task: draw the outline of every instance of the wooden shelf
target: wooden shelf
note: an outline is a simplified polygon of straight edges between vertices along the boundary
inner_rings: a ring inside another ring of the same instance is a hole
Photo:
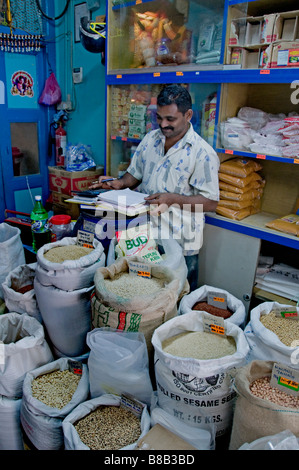
[[[293,305],[296,306],[296,301],[271,293],[259,288],[255,287],[253,289],[253,293],[256,298],[265,301],[272,301],[277,302],[281,304]]]

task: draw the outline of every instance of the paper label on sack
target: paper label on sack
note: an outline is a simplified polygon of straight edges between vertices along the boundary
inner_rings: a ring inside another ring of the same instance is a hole
[[[210,291],[212,292],[208,292],[207,297],[207,303],[218,308],[227,309],[227,295],[224,293],[214,292]]]
[[[136,276],[140,276],[146,278],[151,278],[151,268],[148,264],[140,262],[133,261],[129,261],[128,263],[129,269],[129,273]]]
[[[77,243],[80,247],[81,246],[88,248],[93,248],[94,234],[80,230],[78,230],[77,235]]]
[[[273,310],[275,314],[276,317],[280,317],[288,319],[297,320],[299,320],[299,316],[296,307],[289,306],[285,307],[286,306],[279,308],[274,308]]]
[[[292,368],[286,365],[278,363],[274,363],[271,377],[270,382],[270,386],[278,389],[290,395],[297,397],[299,396],[299,371]]]
[[[76,375],[82,375],[82,363],[81,361],[69,360],[68,363],[68,370]]]
[[[127,410],[131,411],[136,417],[140,418],[143,410],[145,406],[146,405],[139,401],[135,398],[128,394],[123,394],[122,393],[121,398],[120,406]]]
[[[217,317],[207,313],[203,313],[203,319],[204,331],[209,333],[221,335],[219,336],[226,336],[226,329],[224,321],[224,318],[220,317]]]

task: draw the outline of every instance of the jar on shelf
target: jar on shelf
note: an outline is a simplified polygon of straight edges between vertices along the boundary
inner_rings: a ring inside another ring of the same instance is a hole
[[[72,228],[71,220],[71,216],[63,214],[59,214],[51,217],[49,221],[49,225],[51,232],[51,242],[54,242],[59,240],[67,236],[71,236]]]

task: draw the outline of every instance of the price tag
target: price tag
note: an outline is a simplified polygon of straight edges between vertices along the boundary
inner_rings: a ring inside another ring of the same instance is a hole
[[[182,76],[185,74],[183,72],[179,71],[177,73],[176,71],[176,76]]]
[[[266,155],[256,154],[256,158],[259,159],[266,159]]]
[[[225,320],[221,317],[217,317],[207,313],[204,313],[203,317],[204,331],[209,333],[216,334],[223,336],[226,336],[226,329],[224,321]]]
[[[233,154],[234,152],[235,151],[231,150],[226,149],[225,152],[227,154]]]
[[[211,292],[213,291],[207,293],[207,303],[218,308],[227,309],[227,296],[225,293]]]
[[[154,74],[153,72],[153,77],[160,77],[160,72],[155,72]]]
[[[288,366],[283,364],[278,363],[274,363],[271,377],[270,382],[270,386],[278,389],[290,395],[298,397],[299,395],[299,371]]]
[[[121,79],[122,77],[122,75],[121,74],[117,74],[116,77],[117,79]]]
[[[299,316],[296,307],[293,307],[291,306],[289,307],[278,308],[274,309],[274,310],[276,317],[288,318],[289,319],[299,320]]]
[[[82,362],[80,361],[69,360],[68,363],[68,370],[73,373],[77,375],[82,375]]]
[[[121,395],[121,399],[120,406],[132,412],[135,416],[140,417],[145,406],[145,405],[130,395],[129,394],[123,395],[125,394]]]
[[[294,159],[294,163],[297,164],[299,164],[299,159]]]
[[[93,248],[93,246],[94,234],[87,232],[86,232],[82,230],[78,230],[77,235],[77,245],[88,248]]]
[[[260,69],[260,74],[270,75],[268,74],[270,74],[270,70],[266,69],[262,69],[261,71]]]
[[[151,267],[145,263],[132,261],[129,261],[129,272],[130,274],[146,278],[151,278]]]

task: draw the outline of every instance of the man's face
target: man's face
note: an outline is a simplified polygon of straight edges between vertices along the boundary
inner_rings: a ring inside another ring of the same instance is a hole
[[[180,138],[187,132],[192,115],[192,110],[188,110],[184,115],[179,111],[176,104],[170,104],[172,105],[160,106],[157,107],[157,121],[162,132],[166,139]]]

